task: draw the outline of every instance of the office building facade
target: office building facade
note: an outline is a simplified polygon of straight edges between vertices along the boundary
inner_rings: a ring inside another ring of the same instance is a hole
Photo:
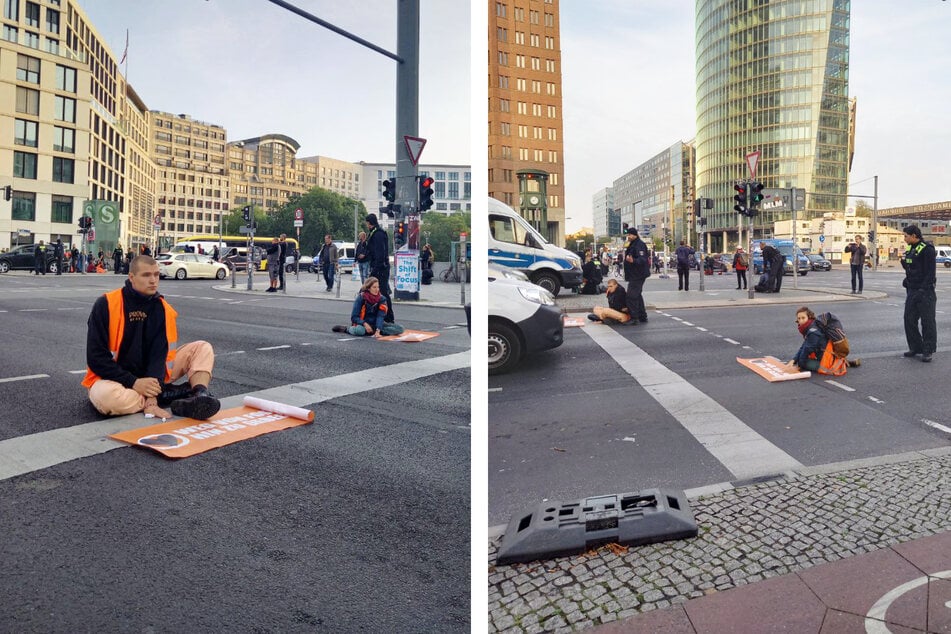
[[[565,223],[561,61],[558,0],[491,0],[488,4],[489,97],[488,112],[488,195],[520,210],[523,198],[517,173],[521,170],[536,170],[547,173],[545,207],[540,214],[547,225],[541,232],[553,243],[564,244]],[[535,208],[533,217],[540,213]]]
[[[740,216],[733,210],[734,182],[750,177],[745,156],[760,151],[755,178],[769,188],[802,188],[807,192],[804,215],[809,218],[845,208],[855,105],[849,101],[848,86],[850,0],[778,0],[750,3],[721,0],[696,0],[697,135],[696,140],[696,195],[716,201],[707,223],[714,251],[730,251],[737,245]],[[757,236],[768,235],[776,221],[791,218],[791,212],[764,211],[754,218]]]

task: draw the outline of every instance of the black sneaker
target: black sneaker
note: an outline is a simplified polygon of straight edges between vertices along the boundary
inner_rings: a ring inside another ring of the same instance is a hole
[[[932,354],[930,353],[923,353],[922,356],[921,361],[927,363],[932,361]]]
[[[196,386],[189,397],[177,400],[171,403],[171,409],[174,415],[199,420],[205,420],[210,418],[216,414],[220,409],[220,401],[211,395],[205,386]]]
[[[587,315],[587,317],[590,321],[595,322],[600,322],[602,321],[596,314],[592,313]]]
[[[851,359],[847,361],[848,367],[860,367],[862,362],[861,363],[861,359]]]
[[[907,358],[911,358],[921,353],[918,352],[910,350],[903,352],[903,356]]]
[[[347,332],[347,327],[345,326],[340,325],[336,325],[332,327],[332,331],[334,332],[343,333]]]

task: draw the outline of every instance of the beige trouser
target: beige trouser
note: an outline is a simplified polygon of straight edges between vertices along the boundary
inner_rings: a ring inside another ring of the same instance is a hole
[[[120,383],[108,380],[100,379],[89,388],[89,399],[96,409],[104,415],[123,415],[142,411],[145,407],[146,397],[131,389],[125,387]],[[170,383],[187,374],[190,379],[195,372],[211,372],[214,364],[214,354],[211,344],[205,341],[196,341],[183,345],[178,349],[171,372]]]
[[[623,323],[628,321],[631,317],[627,314],[607,307],[595,306],[593,311],[600,319],[610,318]]]

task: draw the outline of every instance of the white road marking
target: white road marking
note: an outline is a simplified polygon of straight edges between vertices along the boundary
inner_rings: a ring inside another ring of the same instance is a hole
[[[691,434],[738,479],[787,471],[804,467],[801,463],[757,433],[716,401],[702,392],[641,349],[610,328],[581,329],[597,343]]]
[[[686,321],[682,321],[683,325],[690,326],[694,326],[694,324]]]
[[[462,327],[458,325],[448,325],[450,326],[446,326],[442,329],[446,330],[455,329]]]
[[[678,321],[679,321],[683,322],[684,320],[678,317],[674,316],[672,316],[671,319]]]
[[[85,310],[87,309],[84,307],[72,307],[70,308],[59,308],[56,310],[63,311]]]
[[[49,378],[50,375],[46,374],[38,374],[34,375],[27,375],[18,377],[14,377],[4,378],[0,379],[0,383],[20,381],[25,380],[29,380],[41,378]]]
[[[876,403],[880,404],[884,404],[886,402],[873,396],[868,396],[868,399]]]
[[[825,380],[826,383],[834,386],[846,391],[852,392],[856,391],[855,389],[843,384],[833,380]]]
[[[77,370],[69,371],[70,374],[85,374],[86,370],[84,369],[80,370]]]
[[[740,342],[734,340],[729,338],[724,338],[724,342],[725,341],[734,345],[740,345]]]
[[[951,434],[951,429],[947,426],[941,424],[927,419],[921,419],[925,424],[946,433]]]
[[[245,354],[246,352],[242,350],[238,350],[238,351],[225,352],[219,353],[215,353],[216,356],[223,356],[239,354]]]
[[[138,428],[147,424],[142,414],[133,414],[9,439],[0,441],[0,481],[61,463],[131,446],[106,437],[111,434]],[[356,372],[277,387],[247,394],[236,395],[221,400],[222,408],[237,407],[243,405],[243,397],[248,395],[300,407],[304,407],[341,397],[396,385],[470,366],[470,351],[371,368]]]
[[[499,388],[501,387],[497,388],[488,388],[488,392],[499,392],[503,391],[503,388]]]
[[[31,309],[21,309],[17,312],[42,312],[47,310],[49,309],[43,308],[33,308]]]
[[[701,327],[697,326],[696,329],[699,331],[704,332],[708,332],[708,329]]]
[[[277,345],[279,346],[275,346],[258,348],[255,350],[264,351],[268,351],[272,350],[289,348],[292,346],[288,345]]]
[[[636,439],[633,437],[626,437],[620,440],[624,441],[635,442],[636,442]]]

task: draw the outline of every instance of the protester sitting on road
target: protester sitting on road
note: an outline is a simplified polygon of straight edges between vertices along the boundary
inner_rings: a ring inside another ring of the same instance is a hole
[[[404,333],[404,327],[392,322],[385,322],[385,317],[388,310],[385,296],[380,293],[380,281],[375,277],[369,276],[354,301],[351,314],[351,326],[336,325],[331,329],[335,332],[346,332],[355,336],[372,336],[376,337],[398,335]]]
[[[626,303],[626,292],[615,279],[608,279],[606,294],[609,307],[595,306],[593,309],[594,313],[588,315],[588,320],[610,324],[625,323],[630,320],[630,317]]]
[[[815,323],[816,315],[809,307],[804,306],[797,309],[796,322],[800,333],[804,340],[794,358],[786,364],[790,366],[798,366],[799,370],[817,371],[828,343],[828,338]],[[862,364],[858,358],[846,362],[849,367],[857,367]]]
[[[158,291],[159,265],[151,256],[138,256],[132,260],[128,279],[123,287],[100,296],[95,302],[87,322],[87,369],[82,385],[88,389],[88,397],[98,411],[106,415],[123,415],[142,411],[157,417],[167,418],[173,415],[162,408],[170,406],[174,415],[198,419],[208,419],[220,410],[220,402],[207,391],[214,362],[213,347],[206,341],[196,341],[177,347],[176,312]],[[188,384],[175,385],[174,381],[186,375]]]

